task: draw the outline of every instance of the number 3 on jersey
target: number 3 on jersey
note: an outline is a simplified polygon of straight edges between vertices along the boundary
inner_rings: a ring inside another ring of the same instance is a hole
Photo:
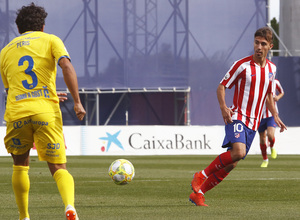
[[[36,87],[38,82],[37,76],[36,76],[35,72],[32,71],[34,64],[33,58],[30,56],[25,56],[21,57],[18,63],[18,66],[23,66],[25,61],[29,62],[28,63],[28,66],[26,70],[25,69],[25,74],[26,74],[30,75],[32,79],[32,83],[30,84],[26,81],[28,80],[23,80],[22,83],[24,87],[24,88],[28,89],[32,89]]]

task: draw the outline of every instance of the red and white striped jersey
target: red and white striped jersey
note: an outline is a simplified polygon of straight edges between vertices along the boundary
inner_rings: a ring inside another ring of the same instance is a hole
[[[275,91],[273,91],[274,96],[276,94],[280,94],[284,92],[283,88],[280,83],[279,80],[275,79]],[[264,107],[262,118],[267,118],[272,116],[272,114],[265,105],[265,109]],[[275,102],[275,106],[277,111],[277,113],[279,113],[278,109],[277,102]]]
[[[232,116],[232,120],[239,120],[243,122],[248,128],[255,131],[258,129],[262,115],[266,99],[268,93],[273,93],[275,85],[274,80],[276,73],[276,66],[271,62],[268,59],[264,68],[261,67],[254,62],[252,56],[248,56],[235,62],[231,67],[224,77],[220,83],[226,87],[230,89],[235,85],[235,90],[233,100],[233,105],[230,107],[234,113]]]

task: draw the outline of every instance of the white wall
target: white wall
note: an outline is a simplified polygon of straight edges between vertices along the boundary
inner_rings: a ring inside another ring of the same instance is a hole
[[[221,146],[224,136],[224,126],[64,126],[64,132],[67,149],[67,155],[156,155],[217,155],[225,151]],[[275,146],[279,154],[300,154],[300,148],[297,137],[300,133],[300,127],[290,127],[283,133],[279,133],[278,127],[276,130],[276,139]],[[252,145],[249,154],[260,154],[259,139],[257,134]],[[3,141],[0,141],[0,156],[8,155],[5,149]],[[3,140],[6,128],[0,126],[0,139]],[[36,155],[36,150],[31,150],[31,155]]]

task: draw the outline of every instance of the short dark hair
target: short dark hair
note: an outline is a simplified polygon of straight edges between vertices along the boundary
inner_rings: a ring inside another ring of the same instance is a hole
[[[263,27],[259,29],[255,32],[254,37],[258,37],[257,36],[265,38],[268,42],[272,44],[273,42],[273,34],[272,30],[268,27]]]
[[[27,31],[41,31],[45,22],[45,18],[46,18],[48,14],[47,13],[43,7],[37,6],[32,2],[31,4],[27,6],[23,6],[22,8],[17,11],[17,16],[15,22],[17,24],[19,31],[21,34]]]

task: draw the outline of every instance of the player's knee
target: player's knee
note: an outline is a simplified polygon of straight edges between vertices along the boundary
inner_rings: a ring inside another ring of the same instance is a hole
[[[268,135],[268,140],[269,142],[273,142],[275,138],[275,137],[270,135],[269,137]]]
[[[230,156],[232,156],[232,160],[235,162],[236,161],[238,161],[244,158],[246,154],[246,152],[242,151],[236,151],[231,153],[233,154]]]
[[[66,169],[66,165],[65,163],[63,164],[55,164],[48,162],[48,166],[50,171],[52,175],[53,176],[56,171],[60,169]]]

